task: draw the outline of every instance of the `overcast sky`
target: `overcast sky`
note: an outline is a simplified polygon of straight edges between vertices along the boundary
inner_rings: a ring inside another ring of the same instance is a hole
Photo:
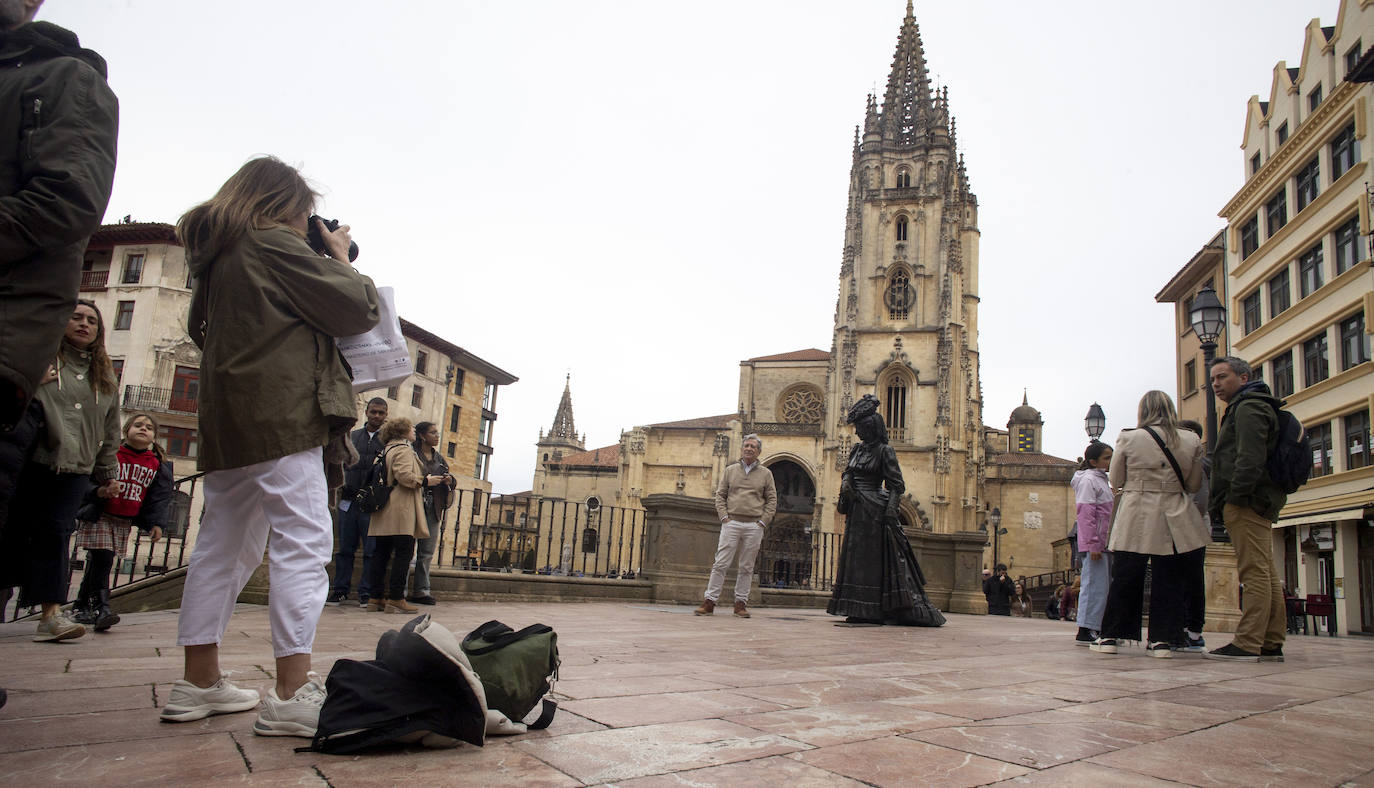
[[[566,0],[322,1],[48,0],[39,16],[71,29],[109,61],[110,83],[122,101],[119,164],[107,219],[173,222],[254,154],[271,153],[299,166],[326,194],[321,213],[352,224],[362,272],[395,289],[403,316],[520,377],[500,393],[491,480],[497,493],[529,489],[538,432],[550,425],[569,371],[576,421],[591,447],[613,444],[631,426],[735,411],[740,359],[810,347],[830,349],[853,135],[869,91],[883,93],[905,0]],[[986,423],[1002,428],[1025,390],[1046,421],[1045,451],[1072,459],[1087,443],[1081,419],[1094,400],[1107,410],[1109,438],[1133,422],[1138,397],[1151,387],[1175,392],[1171,310],[1152,297],[1223,224],[1216,213],[1241,185],[1244,109],[1252,93],[1267,99],[1275,62],[1299,63],[1304,25],[1314,16],[1333,26],[1339,0],[1166,0],[1150,3],[924,0],[915,7],[932,76],[948,88],[972,185],[980,202],[981,346]]]

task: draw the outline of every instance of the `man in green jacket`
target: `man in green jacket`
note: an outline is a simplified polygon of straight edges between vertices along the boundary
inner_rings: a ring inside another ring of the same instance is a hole
[[[1282,404],[1262,381],[1252,380],[1253,372],[1249,364],[1237,357],[1217,357],[1210,368],[1211,384],[1216,397],[1227,404],[1214,449],[1209,508],[1213,519],[1221,519],[1235,547],[1240,581],[1244,587],[1243,612],[1232,643],[1207,653],[1206,658],[1239,661],[1282,661],[1286,627],[1285,602],[1279,574],[1273,558],[1272,527],[1286,501],[1286,494],[1272,481],[1265,466],[1279,439],[1277,410]]]

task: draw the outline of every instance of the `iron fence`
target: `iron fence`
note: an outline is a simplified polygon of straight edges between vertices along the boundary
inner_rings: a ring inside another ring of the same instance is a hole
[[[126,410],[152,410],[193,415],[198,414],[198,398],[194,395],[168,388],[137,385],[125,385],[122,407]]]

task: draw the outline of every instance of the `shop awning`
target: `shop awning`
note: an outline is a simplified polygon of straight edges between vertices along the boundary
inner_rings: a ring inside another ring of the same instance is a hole
[[[1327,511],[1286,518],[1281,518],[1273,527],[1280,528],[1298,525],[1302,525],[1331,522],[1342,520],[1365,519],[1365,507]]]

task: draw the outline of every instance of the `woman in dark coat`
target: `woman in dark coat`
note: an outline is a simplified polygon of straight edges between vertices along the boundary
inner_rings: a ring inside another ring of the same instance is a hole
[[[848,518],[828,614],[846,616],[845,625],[895,624],[913,626],[942,626],[946,619],[924,594],[924,577],[898,519],[898,503],[905,488],[895,452],[888,443],[885,425],[877,411],[878,399],[866,394],[847,414],[862,442],[853,448],[842,479],[838,510]]]

